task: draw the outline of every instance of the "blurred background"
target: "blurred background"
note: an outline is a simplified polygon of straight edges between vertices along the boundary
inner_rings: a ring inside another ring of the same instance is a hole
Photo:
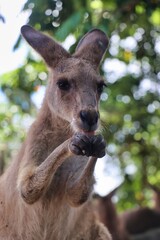
[[[101,97],[101,107],[102,131],[107,143],[106,156],[98,161],[95,172],[96,180],[95,191],[103,196],[117,186],[121,184],[116,194],[117,208],[121,211],[138,206],[152,206],[152,192],[148,186],[148,182],[160,187],[160,7],[159,0],[61,0],[0,0],[0,165],[1,173],[18,150],[21,143],[25,138],[27,130],[33,121],[42,102],[46,84],[48,72],[41,58],[20,38],[20,27],[26,23],[48,34],[53,37],[72,53],[78,41],[86,32],[95,27],[103,30],[110,39],[109,47],[101,67],[101,73],[107,83],[107,87]]]

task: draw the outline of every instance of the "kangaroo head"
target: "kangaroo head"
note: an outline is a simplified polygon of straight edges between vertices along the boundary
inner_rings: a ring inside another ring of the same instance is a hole
[[[105,34],[101,30],[95,29],[87,33],[80,41],[73,55],[69,54],[65,49],[49,37],[35,30],[26,24],[21,30],[23,36],[27,41],[44,59],[50,70],[50,75],[45,98],[52,113],[65,120],[71,123],[74,130],[92,133],[97,129],[99,116],[98,105],[101,93],[105,84],[98,72],[98,67],[108,45],[108,40]]]

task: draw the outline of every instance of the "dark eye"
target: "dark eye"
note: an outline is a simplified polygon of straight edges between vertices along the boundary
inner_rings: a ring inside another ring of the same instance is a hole
[[[71,86],[68,80],[66,79],[62,79],[58,81],[57,84],[59,88],[60,89],[66,91],[68,91],[69,90]]]
[[[101,94],[103,92],[104,88],[104,87],[108,86],[103,82],[101,82],[97,84],[97,90],[98,94]]]

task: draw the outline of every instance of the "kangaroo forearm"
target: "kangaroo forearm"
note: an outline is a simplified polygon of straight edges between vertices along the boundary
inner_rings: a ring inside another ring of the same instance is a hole
[[[53,177],[55,173],[59,167],[64,162],[66,158],[72,154],[69,150],[68,145],[70,140],[68,139],[62,144],[53,151],[41,164],[33,169],[33,166],[27,166],[27,170],[25,168],[21,170],[21,176],[19,182],[19,184],[21,195],[26,202],[31,204],[38,200],[48,188]]]
[[[74,206],[78,206],[88,200],[90,194],[92,191],[94,181],[93,174],[96,162],[97,162],[97,158],[95,157],[90,157],[86,166],[83,171],[79,177],[79,178],[74,181],[72,181],[70,180],[67,185],[67,194],[69,203]]]

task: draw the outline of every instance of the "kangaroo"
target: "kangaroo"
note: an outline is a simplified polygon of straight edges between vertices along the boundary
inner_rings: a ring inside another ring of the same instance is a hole
[[[115,194],[117,190],[121,185],[114,189],[109,193],[105,196],[103,196],[103,197],[97,194],[94,194],[94,198],[93,198],[95,209],[95,211],[99,220],[106,226],[111,234],[112,238],[112,240],[130,240],[130,238],[126,230],[122,228],[121,229],[121,224],[117,210],[115,205],[113,202],[112,198]]]
[[[145,207],[141,207],[137,208],[118,214],[116,208],[115,204],[112,202],[112,198],[119,186],[112,191],[106,196],[102,197],[97,194],[94,195],[94,201],[95,211],[99,220],[107,227],[112,236],[112,240],[156,240],[160,239],[160,189],[157,187],[148,183],[148,185],[153,191],[153,196],[154,204],[153,208]]]
[[[136,208],[132,210],[129,210],[125,212],[121,215],[121,221],[124,229],[126,229],[128,233],[132,235],[141,234],[146,232],[150,230],[153,230],[160,229],[160,189],[157,187],[148,183],[148,185],[153,191],[154,204],[153,208],[146,207],[142,207]],[[147,238],[150,239],[154,239],[152,235],[151,238]],[[160,239],[160,235],[159,233],[159,237]]]
[[[73,55],[69,54],[65,49],[47,35],[33,29],[32,27],[26,25],[21,28],[22,35],[26,40],[42,57],[45,61],[49,69],[49,79],[45,95],[42,106],[35,121],[30,128],[26,139],[22,146],[18,155],[10,165],[0,179],[0,240],[111,240],[110,235],[105,227],[97,221],[93,213],[92,207],[90,202],[94,181],[93,171],[97,160],[105,155],[105,142],[102,136],[96,134],[99,124],[99,113],[98,108],[100,96],[105,84],[99,74],[98,67],[108,45],[108,39],[102,30],[94,29],[87,33],[80,41]]]

